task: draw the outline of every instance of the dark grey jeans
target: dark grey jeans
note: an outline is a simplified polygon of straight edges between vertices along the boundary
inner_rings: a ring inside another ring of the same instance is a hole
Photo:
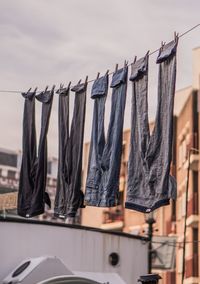
[[[161,48],[157,61],[159,64],[158,89],[158,103],[154,129],[151,136],[149,131],[147,94],[148,90],[148,55],[132,64],[132,73],[130,79],[133,83],[132,111],[131,124],[131,132],[130,151],[128,169],[127,197],[125,207],[131,209],[143,212],[149,212],[161,206],[169,204],[170,198],[176,199],[176,181],[170,174],[170,166],[172,155],[173,123],[173,112],[176,76],[176,57],[177,39],[167,44]]]
[[[47,137],[49,122],[53,99],[54,92],[54,88],[50,91],[45,91],[41,93],[36,96],[34,92],[30,92],[22,94],[25,99],[24,109],[23,124],[23,149],[22,162],[20,176],[18,198],[18,215],[25,217],[32,217],[44,213],[45,202],[50,208],[51,204],[50,199],[48,194],[49,193],[45,192],[46,187],[47,165]],[[38,152],[38,157],[37,157],[35,120],[35,96],[42,104],[42,115],[41,128]]]
[[[105,76],[96,80],[92,89],[92,96],[95,100],[94,105],[93,122],[89,160],[88,172],[86,186],[85,201],[86,205],[105,207],[111,207],[119,204],[118,191],[119,193],[119,180],[121,159],[124,113],[126,99],[127,83],[127,73],[128,69],[127,66],[116,71],[113,75],[111,86],[113,88],[112,95],[112,102],[110,118],[106,142],[105,143],[104,128],[104,118],[105,104],[108,88],[108,77]]]
[[[84,197],[81,188],[82,164],[83,137],[84,133],[85,113],[86,95],[87,83],[83,84],[79,84],[72,88],[75,93],[74,109],[71,127],[70,136],[69,135],[69,89],[61,89],[59,96],[59,162],[58,169],[57,188],[56,192],[54,212],[55,216],[62,218],[69,217],[75,217],[78,208],[84,207],[83,202]]]

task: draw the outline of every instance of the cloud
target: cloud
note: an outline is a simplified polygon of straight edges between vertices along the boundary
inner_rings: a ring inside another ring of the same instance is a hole
[[[38,1],[30,0],[1,0],[0,7],[0,51],[1,55],[0,70],[0,89],[7,89],[26,90],[31,86],[42,89],[47,85],[51,86],[63,82],[67,84],[70,79],[74,85],[81,77],[84,81],[86,74],[90,79],[95,77],[98,71],[103,73],[108,69],[113,70],[116,63],[122,65],[125,59],[132,61],[135,55],[139,57],[144,55],[148,49],[153,50],[159,47],[161,40],[167,41],[172,39],[174,30],[182,32],[199,22],[199,14],[200,2],[193,0],[161,1],[157,0],[151,1],[143,0],[139,1],[129,0],[122,1],[104,0],[100,2],[96,0],[58,0],[42,0]],[[19,94],[0,93],[0,131],[5,134],[1,136],[0,147],[21,148],[21,138],[23,106],[23,100]],[[199,45],[199,31],[198,29],[180,41],[178,52],[178,66],[177,87],[181,88],[191,83],[192,77],[191,49]],[[152,119],[155,115],[157,96],[156,90],[157,78],[157,67],[155,63],[156,55],[150,58],[149,103],[149,114]],[[57,96],[55,96],[51,117],[49,137],[49,153],[57,156]],[[88,92],[87,101],[87,109],[85,139],[90,140],[93,104]],[[124,128],[130,127],[130,120],[131,86],[128,89]],[[106,125],[108,124],[110,107],[110,95],[108,96],[106,110]],[[37,107],[38,134],[40,129],[40,108]],[[73,96],[72,94],[71,112],[73,107]]]

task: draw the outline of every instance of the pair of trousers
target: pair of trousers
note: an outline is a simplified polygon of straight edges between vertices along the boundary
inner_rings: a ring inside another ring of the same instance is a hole
[[[122,147],[123,132],[124,112],[126,99],[128,66],[125,67],[116,71],[113,75],[111,84],[112,92],[112,102],[109,126],[108,128],[107,138],[105,142],[104,125],[104,117],[105,105],[108,88],[108,77],[107,75],[96,80],[93,85],[92,92],[92,97],[94,100],[93,121],[89,159],[87,178],[86,183],[85,204],[90,206],[107,207],[112,207],[119,204],[119,181]]]
[[[158,102],[155,123],[152,135],[150,135],[148,119],[148,104],[147,100],[148,88],[148,55],[132,64],[132,73],[130,79],[132,82],[133,91],[132,102],[131,129],[130,154],[129,153],[128,173],[127,196],[125,206],[127,208],[136,210],[142,212],[150,212],[159,207],[169,204],[169,199],[176,199],[176,181],[170,174],[170,165],[172,157],[173,125],[173,112],[175,88],[176,76],[176,60],[177,38],[175,40],[161,47],[157,61],[159,65],[158,86]]]
[[[55,200],[54,213],[56,217],[62,218],[71,217],[75,217],[78,208],[84,208],[84,197],[83,193],[81,189],[82,163],[83,139],[84,135],[85,113],[86,97],[87,83],[80,84],[80,83],[71,89],[75,94],[74,108],[72,122],[71,126],[70,135],[69,134],[69,95],[70,89],[68,88],[61,89],[59,92],[59,152],[58,167],[57,186]]]
[[[24,107],[23,124],[23,148],[22,161],[20,175],[18,198],[18,207],[17,205],[18,215],[24,217],[33,217],[44,213],[45,202],[50,208],[51,204],[49,196],[47,192],[45,192],[46,187],[47,167],[47,136],[52,105],[54,92],[54,86],[51,91],[47,91],[47,90],[36,95],[36,91],[32,92],[23,93],[22,95],[25,99]],[[38,151],[38,157],[37,153],[36,130],[35,123],[35,96],[42,104],[42,109],[41,128]]]

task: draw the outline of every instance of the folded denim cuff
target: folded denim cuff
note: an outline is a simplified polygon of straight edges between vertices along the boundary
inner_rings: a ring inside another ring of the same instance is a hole
[[[127,66],[118,70],[113,74],[112,81],[110,87],[113,88],[119,86],[121,84],[127,83],[126,82],[127,78],[127,74],[128,68]]]
[[[36,92],[30,92],[24,93],[25,92],[21,93],[24,98],[27,99],[32,100],[35,96]]]
[[[50,102],[53,95],[53,91],[51,89],[50,91],[46,91],[42,92],[35,96],[37,100],[43,103],[48,103]]]
[[[73,92],[80,93],[85,91],[86,89],[87,84],[85,83],[80,83],[82,84],[78,84],[72,87],[71,90]]]
[[[129,79],[131,81],[133,81],[140,78],[141,77],[145,74],[147,73],[148,69],[148,56],[144,56],[146,57],[141,58],[131,65],[132,70],[131,71],[131,75]]]
[[[156,63],[161,63],[163,62],[171,56],[175,54],[176,54],[177,45],[177,41],[172,41],[160,48],[159,54],[157,58]]]
[[[94,85],[93,83],[91,94],[91,98],[93,99],[105,96],[107,95],[108,87],[108,75],[106,75],[104,76],[99,78],[95,80]]]
[[[61,96],[68,96],[69,94],[69,87],[65,88],[63,88],[58,90],[56,93],[57,93]]]

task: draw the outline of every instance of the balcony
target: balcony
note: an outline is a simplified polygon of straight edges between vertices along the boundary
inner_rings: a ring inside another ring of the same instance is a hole
[[[169,220],[166,222],[166,234],[169,235],[174,235],[176,232],[176,222]]]
[[[187,215],[188,215],[186,223],[187,226],[190,226],[196,228],[194,227],[198,227],[199,218],[198,213],[198,193],[196,192],[194,192],[193,196],[188,202],[188,210]]]
[[[13,192],[13,193],[0,194],[0,210],[11,209],[15,209],[17,206],[17,192]]]
[[[109,209],[104,211],[103,214],[103,221],[101,227],[102,229],[117,230],[122,230],[123,226],[123,219],[124,221],[123,211],[121,206],[116,207],[118,208],[109,208]]]
[[[199,165],[199,154],[191,154],[190,159],[190,169],[194,171],[198,171]]]
[[[191,154],[190,159],[190,170],[194,171],[198,171],[199,167],[199,154]],[[183,166],[183,167],[185,170],[188,169],[189,162],[188,159],[184,161]]]
[[[191,258],[186,260],[185,267],[185,277],[187,278],[194,277],[198,277],[198,255],[196,252]]]

